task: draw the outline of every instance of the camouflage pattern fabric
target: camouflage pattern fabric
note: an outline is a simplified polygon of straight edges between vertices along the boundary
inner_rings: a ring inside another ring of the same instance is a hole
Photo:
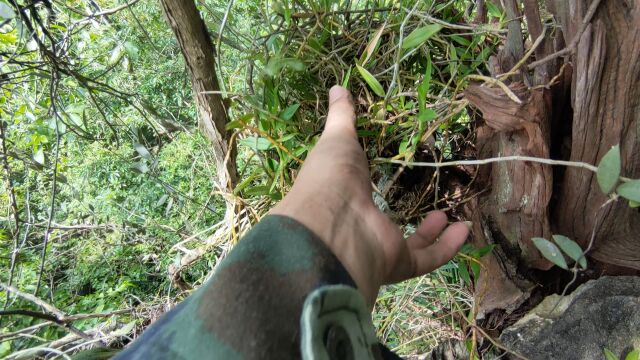
[[[321,240],[300,223],[285,216],[270,215],[263,218],[236,246],[220,264],[210,280],[175,308],[163,316],[126,349],[118,355],[116,359],[297,359],[304,358],[323,359],[398,358],[375,341],[375,333],[364,301],[346,270]],[[308,340],[301,352],[301,337]],[[305,306],[306,320],[300,319]]]

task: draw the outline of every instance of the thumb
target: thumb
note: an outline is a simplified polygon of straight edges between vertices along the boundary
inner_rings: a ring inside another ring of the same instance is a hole
[[[329,90],[329,110],[327,120],[325,126],[324,134],[347,134],[355,136],[355,121],[356,119],[354,106],[351,94],[348,90],[340,86],[336,85]]]

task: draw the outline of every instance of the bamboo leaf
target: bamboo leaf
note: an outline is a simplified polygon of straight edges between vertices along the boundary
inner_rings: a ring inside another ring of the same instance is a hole
[[[622,184],[615,190],[619,195],[629,200],[633,201],[637,203],[640,202],[640,180],[633,180]]]
[[[402,45],[402,49],[411,49],[420,46],[430,38],[441,30],[442,26],[437,24],[432,24],[422,27],[418,28],[411,32],[404,40]]]
[[[552,235],[553,239],[563,252],[580,265],[582,269],[587,269],[587,264],[586,257],[585,257],[581,248],[577,243],[565,236],[561,235]]]
[[[350,66],[344,78],[342,83],[342,87],[347,88],[348,90],[349,81],[351,76],[352,68],[351,66]]]
[[[606,360],[619,360],[618,358],[613,352],[606,348],[603,348],[603,352]]]
[[[363,54],[364,58],[361,62],[360,61],[362,67],[363,66],[367,63],[370,58],[374,53],[377,48],[380,38],[385,28],[386,24],[385,22],[376,32],[373,36],[365,49]]]
[[[295,114],[300,106],[300,105],[301,104],[298,103],[291,105],[286,108],[280,113],[279,117],[284,120],[287,121],[291,119]]]
[[[599,186],[603,193],[608,194],[613,190],[618,181],[621,170],[621,159],[619,146],[617,145],[611,148],[602,158],[598,166],[597,173],[597,178]]]
[[[365,81],[373,91],[375,94],[381,97],[385,96],[385,93],[383,88],[379,81],[368,71],[364,68],[359,65],[355,64],[358,71]]]
[[[568,269],[567,263],[559,249],[555,245],[549,241],[543,238],[534,237],[532,240],[537,249],[540,251],[544,258],[545,258],[554,264],[564,269]]]

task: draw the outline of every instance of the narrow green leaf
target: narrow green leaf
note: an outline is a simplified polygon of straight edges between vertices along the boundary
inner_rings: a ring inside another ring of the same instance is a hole
[[[146,159],[150,159],[153,157],[152,156],[145,146],[139,143],[135,143],[134,146],[135,149],[141,157]]]
[[[568,269],[567,263],[559,249],[555,245],[549,241],[543,238],[534,237],[532,240],[537,249],[540,251],[544,258],[545,258],[554,264],[564,269]]]
[[[402,45],[402,49],[411,49],[420,46],[430,38],[441,30],[442,26],[437,24],[432,24],[422,27],[418,28],[411,32],[404,40]]]
[[[565,236],[561,235],[552,235],[553,239],[563,252],[580,265],[582,269],[587,269],[587,262],[585,257],[581,248],[577,243]]]
[[[633,350],[627,354],[624,360],[640,360],[640,350]]]
[[[640,202],[632,201],[634,200],[629,200],[629,207],[632,208],[636,208],[640,207]]]
[[[279,117],[284,120],[287,121],[291,119],[295,114],[300,106],[300,105],[301,104],[298,103],[291,105],[286,108],[280,113]]]
[[[608,194],[613,190],[618,181],[621,170],[621,159],[619,146],[617,145],[611,148],[602,158],[598,166],[597,173],[597,181],[603,193]]]
[[[375,94],[381,97],[385,96],[385,94],[384,90],[382,86],[376,78],[368,71],[359,65],[355,64],[358,71],[365,81],[373,91]]]
[[[640,202],[640,179],[636,179],[638,180],[634,180],[621,184],[615,191],[621,196],[629,200],[636,202]]]
[[[377,48],[380,38],[383,32],[386,25],[386,21],[376,32],[373,36],[365,49],[363,53],[364,59],[361,58],[360,65],[363,66],[367,63],[370,58],[374,53],[374,52]]]
[[[463,282],[468,285],[471,284],[471,280],[470,275],[468,271],[466,263],[464,261],[460,261],[459,263],[458,261],[458,273]]]
[[[243,121],[239,120],[235,120],[226,124],[225,127],[226,130],[230,130],[244,127],[245,123]]]
[[[269,140],[261,137],[252,136],[240,140],[237,142],[243,145],[247,146],[252,149],[258,151],[258,150],[262,151],[269,150],[273,146]]]
[[[118,63],[122,58],[124,54],[124,48],[120,45],[118,45],[112,50],[111,55],[108,61],[108,66],[112,66]]]
[[[349,82],[352,70],[352,67],[350,66],[347,72],[347,73],[344,78],[342,83],[342,87],[349,89],[348,88]]]
[[[617,356],[612,352],[608,349],[607,348],[603,348],[603,352],[606,360],[619,360]]]
[[[270,187],[265,185],[260,185],[262,186],[259,186],[248,188],[243,192],[245,196],[250,197],[267,195],[270,191]]]

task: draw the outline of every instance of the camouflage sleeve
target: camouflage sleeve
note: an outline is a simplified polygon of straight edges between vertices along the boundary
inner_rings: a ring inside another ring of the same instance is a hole
[[[326,246],[304,226],[292,219],[284,216],[270,215],[262,219],[236,246],[220,264],[211,279],[179,305],[156,322],[125,350],[116,359],[327,359],[331,358],[358,359],[376,359],[392,357],[388,350],[378,344],[369,312],[363,299],[346,270]]]

